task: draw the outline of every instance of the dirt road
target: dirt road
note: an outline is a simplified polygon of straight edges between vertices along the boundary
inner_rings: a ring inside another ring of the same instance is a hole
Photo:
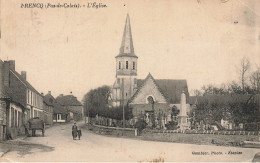
[[[118,138],[99,135],[89,132],[91,131],[82,130],[82,140],[73,140],[72,137],[71,130],[72,124],[67,124],[65,125],[56,125],[46,130],[45,137],[30,137],[25,139],[20,145],[31,143],[36,144],[40,144],[39,147],[27,148],[28,152],[22,153],[15,151],[11,151],[5,154],[1,159],[3,161],[46,161],[50,162],[57,161],[124,161],[132,162],[141,161],[165,161],[169,162],[174,161],[183,161],[187,162],[191,161],[195,162],[200,161],[210,161],[227,162],[244,161],[242,162],[252,161],[255,154],[260,151],[259,149],[243,148],[225,147],[215,146],[197,145],[173,143],[160,142],[144,141],[136,139]],[[82,125],[83,123],[77,125]]]

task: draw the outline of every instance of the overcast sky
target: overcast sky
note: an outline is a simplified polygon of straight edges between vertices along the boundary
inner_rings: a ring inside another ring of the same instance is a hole
[[[252,64],[252,71],[260,62],[260,1],[224,0],[204,0],[160,1],[136,0],[126,1],[122,0],[112,1],[96,1],[107,5],[107,8],[94,9],[90,8],[70,9],[21,9],[21,0],[2,0],[1,10],[2,14],[2,38],[0,59],[5,60],[16,60],[16,71],[27,71],[27,79],[38,91],[46,93],[50,90],[55,97],[60,94],[68,94],[72,91],[79,100],[91,89],[105,84],[112,85],[115,79],[115,56],[118,55],[122,37],[126,14],[129,13],[130,17],[135,52],[138,57],[138,78],[145,78],[149,71],[157,79],[187,79],[190,93],[194,89],[198,89],[205,84],[216,84],[216,85],[238,79],[236,67],[243,56],[247,56]],[[60,4],[67,2],[85,4],[91,1],[83,0],[59,0]],[[27,2],[48,2],[41,0],[31,0]],[[57,0],[48,0],[53,4],[57,4]]]

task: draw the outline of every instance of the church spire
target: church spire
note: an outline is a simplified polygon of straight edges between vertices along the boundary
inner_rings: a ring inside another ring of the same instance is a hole
[[[117,57],[122,55],[126,56],[124,55],[135,57],[137,57],[134,52],[134,49],[132,35],[131,31],[130,18],[128,13],[126,19],[125,24],[124,31],[121,44],[120,51],[119,55]]]

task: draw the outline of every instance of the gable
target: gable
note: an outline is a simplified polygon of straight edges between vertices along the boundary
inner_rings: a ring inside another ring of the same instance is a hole
[[[189,104],[189,94],[188,90],[187,81],[186,80],[182,80],[164,79],[154,79],[150,74],[146,77],[148,78],[152,78],[156,84],[160,91],[166,99],[168,103],[173,104],[179,104],[181,99],[181,95],[184,90],[186,97],[187,104],[188,102]],[[137,83],[138,90],[141,88],[146,79],[143,80],[139,79],[138,78]]]
[[[142,87],[139,88],[138,92],[130,103],[131,104],[144,104],[148,103],[147,101],[147,97],[150,96],[152,96],[154,99],[156,103],[167,103],[167,101],[158,88],[154,81],[151,77],[150,77],[146,79],[143,84]]]

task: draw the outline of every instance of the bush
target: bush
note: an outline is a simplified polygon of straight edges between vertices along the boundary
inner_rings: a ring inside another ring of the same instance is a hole
[[[147,124],[144,120],[140,120],[135,123],[135,128],[139,129],[137,130],[141,132],[141,131],[146,128]]]
[[[168,130],[176,130],[177,128],[178,123],[173,121],[170,122],[165,125],[165,126],[167,129]]]

